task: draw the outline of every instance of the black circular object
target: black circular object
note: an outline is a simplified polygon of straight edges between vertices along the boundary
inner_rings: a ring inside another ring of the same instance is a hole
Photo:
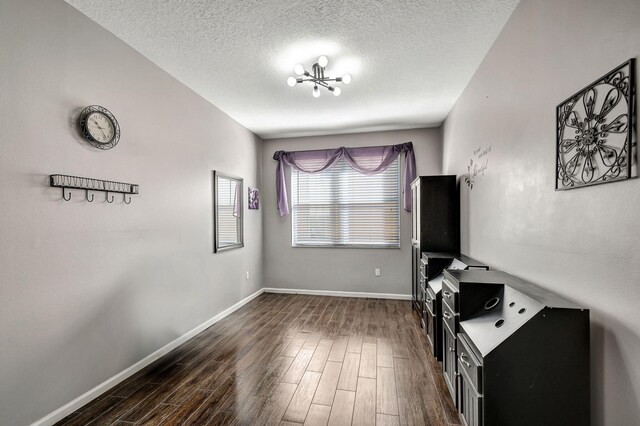
[[[522,314],[526,312],[526,309],[525,308],[521,308],[518,312],[520,314]]]
[[[120,137],[120,128],[118,122],[113,114],[105,108],[97,105],[91,105],[83,109],[79,117],[79,128],[82,135],[88,143],[95,147],[104,150],[112,149],[119,141]]]
[[[511,307],[515,306],[515,302],[511,302],[510,304],[509,302],[509,307]]]
[[[486,302],[484,306],[484,309],[488,311],[494,309],[500,302],[500,298],[498,297],[494,297]]]
[[[500,319],[496,321],[494,325],[495,325],[496,328],[498,328],[502,327],[504,323],[504,319]]]

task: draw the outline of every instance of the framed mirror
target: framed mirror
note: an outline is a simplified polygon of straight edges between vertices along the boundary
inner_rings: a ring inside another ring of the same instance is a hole
[[[243,187],[243,179],[231,176],[214,170],[213,175],[214,222],[214,252],[243,247],[243,205],[242,201]]]

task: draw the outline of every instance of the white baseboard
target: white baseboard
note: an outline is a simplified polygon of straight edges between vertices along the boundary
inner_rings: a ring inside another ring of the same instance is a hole
[[[309,295],[330,296],[344,297],[367,298],[383,299],[406,300],[411,300],[412,296],[409,294],[398,294],[380,293],[358,292],[338,291],[318,290],[295,289],[273,288],[263,288],[264,293],[274,293],[297,294]]]
[[[44,417],[32,423],[32,426],[49,426],[54,424],[67,416],[76,410],[126,379],[187,341],[217,322],[229,315],[260,295],[265,292],[265,289],[260,289],[254,293],[184,334],[121,372],[112,377],[70,402]]]

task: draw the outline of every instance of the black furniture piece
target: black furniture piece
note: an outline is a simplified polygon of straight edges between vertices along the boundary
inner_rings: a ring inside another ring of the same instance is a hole
[[[459,249],[459,198],[457,190],[455,175],[443,175],[441,176],[420,176],[411,183],[412,197],[412,296],[413,308],[418,311],[421,317],[424,318],[424,296],[421,284],[422,277],[420,270],[425,268],[420,255],[425,251],[458,253]]]
[[[424,308],[422,321],[425,334],[432,350],[432,354],[439,361],[443,360],[442,343],[442,290],[443,271],[447,269],[464,270],[489,270],[488,266],[469,257],[461,254],[457,254],[436,252],[422,252],[422,261],[424,266],[422,279],[426,280],[426,285],[421,281],[423,287],[422,292],[424,296],[423,304]]]
[[[444,272],[443,287],[444,348],[446,352],[444,367],[446,381],[450,388],[464,424],[468,426],[519,425],[590,425],[590,398],[589,311],[537,286],[503,272],[449,270]]]

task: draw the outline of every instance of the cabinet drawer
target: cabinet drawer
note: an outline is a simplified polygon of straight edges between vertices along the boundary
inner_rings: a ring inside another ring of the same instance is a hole
[[[447,279],[443,279],[442,284],[443,284],[442,289],[442,300],[447,303],[454,313],[458,313],[458,294],[453,287],[453,286]]]
[[[436,296],[432,289],[428,287],[426,288],[425,301],[426,306],[432,315],[436,312],[435,306],[436,300]]]
[[[471,383],[478,393],[482,393],[482,363],[470,348],[470,346],[465,335],[459,333],[457,336],[457,353],[458,371],[467,375],[471,382]]]
[[[448,304],[444,298],[442,300],[442,314],[443,324],[449,328],[450,332],[451,332],[455,335],[459,332],[457,325],[458,319],[452,308]]]
[[[422,282],[420,284],[422,298],[423,304],[423,312],[427,310],[426,302],[427,300],[427,295],[426,291],[425,284],[426,283]]]

